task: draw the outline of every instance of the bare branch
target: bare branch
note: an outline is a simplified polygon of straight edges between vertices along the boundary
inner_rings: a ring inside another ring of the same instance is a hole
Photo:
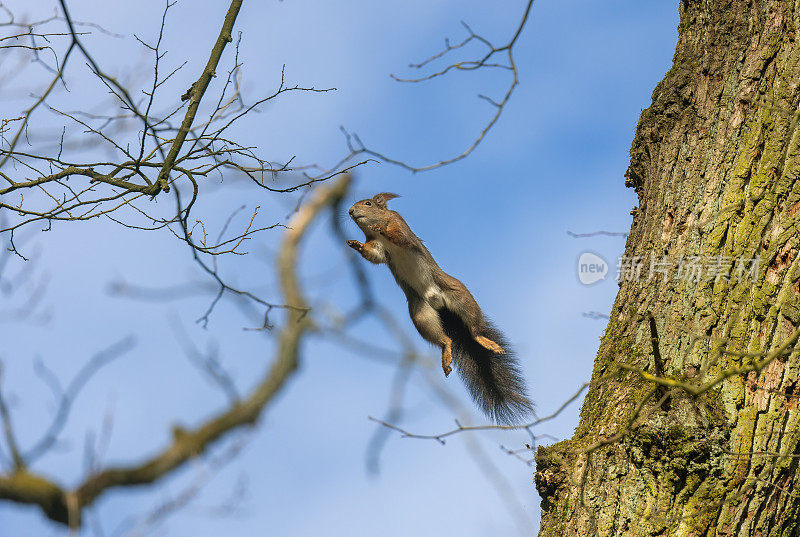
[[[293,307],[286,310],[286,319],[280,334],[275,359],[259,384],[245,398],[193,429],[174,428],[171,442],[157,454],[139,464],[106,468],[90,475],[74,489],[68,491],[49,479],[20,468],[8,475],[0,475],[0,498],[22,503],[38,504],[45,514],[52,520],[75,527],[81,524],[80,513],[111,489],[151,483],[201,454],[218,440],[232,431],[256,423],[263,410],[297,368],[302,338],[312,325],[307,313],[308,309],[296,275],[299,245],[313,221],[322,211],[344,195],[350,183],[350,176],[344,175],[337,182],[318,187],[309,202],[302,207],[291,221],[285,235],[278,259],[278,269],[284,300]]]
[[[479,99],[486,101],[494,108],[494,113],[476,137],[465,150],[454,156],[429,165],[415,166],[368,148],[355,133],[351,133],[342,128],[348,148],[355,155],[363,153],[388,163],[396,165],[414,173],[436,169],[464,159],[474,151],[496,124],[519,83],[518,72],[514,57],[514,47],[528,20],[534,4],[534,0],[528,0],[522,17],[511,39],[504,46],[495,46],[487,39],[473,32],[469,26],[462,22],[469,35],[460,43],[452,47],[447,39],[444,50],[417,64],[410,64],[411,68],[420,69],[429,65],[473,42],[480,43],[486,47],[486,52],[481,56],[472,60],[454,62],[430,74],[415,78],[403,78],[391,75],[396,81],[416,83],[429,80],[443,76],[453,71],[475,71],[481,69],[498,69],[510,71],[512,78],[501,100],[495,100],[481,94],[477,95]],[[505,63],[494,61],[495,56],[500,56]]]

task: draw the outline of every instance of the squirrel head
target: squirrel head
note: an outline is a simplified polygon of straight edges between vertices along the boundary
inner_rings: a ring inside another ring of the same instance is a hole
[[[386,218],[389,211],[387,204],[388,200],[399,197],[397,194],[383,192],[375,195],[371,198],[361,200],[352,205],[349,211],[350,217],[355,221],[357,225],[363,229],[372,225],[382,223]]]

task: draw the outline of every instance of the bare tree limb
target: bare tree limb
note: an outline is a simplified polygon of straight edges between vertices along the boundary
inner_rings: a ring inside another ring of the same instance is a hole
[[[206,91],[211,80],[216,74],[217,65],[227,44],[232,41],[232,30],[242,4],[242,0],[233,0],[230,5],[218,37],[215,43],[205,68],[200,76],[188,92],[190,103],[177,135],[172,144],[159,172],[157,183],[159,188],[164,191],[169,191],[168,179],[171,169],[186,138],[191,128],[201,100]]]
[[[303,335],[311,328],[311,320],[307,314],[307,306],[297,276],[297,265],[300,242],[316,217],[327,207],[345,195],[350,183],[350,175],[344,175],[335,182],[319,186],[307,204],[303,205],[291,221],[285,235],[278,259],[278,270],[284,301],[294,307],[286,309],[285,323],[280,333],[275,359],[261,382],[245,398],[193,429],[174,428],[171,443],[157,454],[137,464],[107,468],[88,476],[81,484],[69,491],[50,479],[20,468],[7,475],[0,475],[0,499],[38,505],[48,517],[55,521],[75,527],[81,524],[80,513],[111,489],[151,483],[181,466],[193,457],[203,454],[206,449],[228,433],[243,426],[255,424],[266,406],[280,390],[297,368]]]

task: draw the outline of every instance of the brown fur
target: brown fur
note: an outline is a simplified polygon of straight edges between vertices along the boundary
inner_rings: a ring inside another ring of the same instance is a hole
[[[347,241],[348,245],[374,264],[386,263],[406,296],[412,321],[422,337],[442,349],[442,367],[446,377],[452,371],[451,362],[455,359],[458,368],[475,400],[488,415],[496,420],[508,423],[521,419],[532,411],[532,404],[528,399],[513,354],[509,351],[502,335],[485,317],[479,305],[464,284],[441,269],[423,243],[412,231],[400,214],[388,209],[387,201],[399,196],[389,193],[380,193],[369,199],[359,201],[350,208],[349,214],[365,234],[365,242]]]

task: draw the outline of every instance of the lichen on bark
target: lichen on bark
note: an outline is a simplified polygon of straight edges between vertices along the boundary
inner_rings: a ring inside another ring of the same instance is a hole
[[[542,536],[581,535],[732,535],[787,536],[800,534],[800,495],[795,489],[800,449],[798,423],[800,352],[793,344],[767,362],[762,358],[794,336],[800,323],[800,236],[797,225],[800,214],[800,47],[795,39],[800,23],[800,1],[695,0],[679,2],[681,21],[672,67],[654,90],[652,106],[642,112],[632,146],[626,185],[635,189],[639,200],[623,256],[643,260],[642,276],[623,280],[600,347],[578,427],[572,439],[538,450],[536,483],[543,500]],[[701,275],[700,279],[648,274],[650,262],[662,260],[760,260],[753,274]],[[655,368],[648,314],[654,315],[659,350],[665,366],[663,386],[651,381]],[[715,379],[725,379],[699,394],[680,389],[680,385],[701,386]]]

